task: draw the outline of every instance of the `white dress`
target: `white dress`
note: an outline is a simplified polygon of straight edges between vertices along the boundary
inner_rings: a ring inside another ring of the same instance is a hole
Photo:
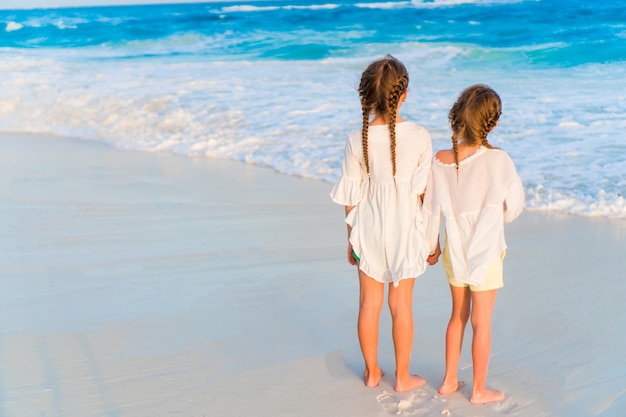
[[[487,265],[498,258],[507,247],[504,236],[504,224],[512,221],[523,211],[525,195],[522,182],[518,175],[513,162],[507,153],[498,149],[490,149],[481,146],[475,153],[461,161],[457,174],[456,164],[445,164],[434,157],[423,208],[427,226],[427,233],[431,254],[436,250],[442,213],[445,218],[445,228],[449,253],[455,280],[472,285],[482,285]]]
[[[428,249],[419,196],[424,193],[432,160],[432,147],[430,135],[426,129],[413,123],[405,121],[396,124],[396,177],[392,176],[392,167],[388,125],[373,125],[368,128],[368,146],[370,173],[366,173],[364,162],[361,131],[353,132],[347,141],[343,165],[343,173],[331,192],[333,202],[346,206],[355,206],[346,217],[345,221],[351,226],[350,240],[354,251],[360,259],[359,268],[370,277],[384,283],[393,282],[395,286],[400,279],[417,277],[425,271]]]

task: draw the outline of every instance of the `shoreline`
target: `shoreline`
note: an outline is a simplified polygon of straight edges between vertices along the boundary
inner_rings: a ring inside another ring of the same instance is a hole
[[[502,403],[477,407],[468,403],[469,387],[444,398],[435,392],[443,375],[443,347],[450,300],[440,263],[416,280],[414,294],[415,337],[411,370],[425,376],[428,386],[402,395],[393,391],[393,357],[388,310],[381,315],[380,361],[387,374],[378,388],[366,389],[361,382],[362,363],[355,329],[358,295],[356,273],[344,260],[345,230],[342,207],[333,204],[328,196],[332,183],[280,174],[271,169],[237,162],[117,149],[104,143],[40,135],[1,133],[0,138],[0,208],[4,224],[1,244],[0,359],[0,409],[5,416],[40,415],[222,415],[375,416],[449,413],[461,417],[509,415],[514,416],[619,416],[626,405],[626,361],[616,347],[626,345],[626,317],[619,312],[626,289],[623,276],[626,221],[528,210],[506,228],[505,287],[499,292],[493,319],[493,345],[488,385],[504,391],[508,398]],[[461,362],[460,377],[472,381],[468,331]]]

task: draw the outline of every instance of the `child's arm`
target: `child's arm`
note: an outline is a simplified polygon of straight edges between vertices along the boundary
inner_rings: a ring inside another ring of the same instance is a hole
[[[354,266],[358,264],[357,260],[354,258],[353,253],[353,249],[352,245],[350,241],[351,230],[351,226],[347,223],[347,235],[348,241],[347,256],[349,264]],[[348,213],[356,206],[345,206],[345,213],[347,217]]]
[[[437,245],[435,249],[435,252],[429,255],[427,259],[428,264],[432,266],[436,264],[441,253],[441,251],[439,241],[439,236],[437,239]]]
[[[346,144],[344,157],[342,174],[338,181],[333,188],[330,194],[333,201],[344,206],[346,217],[357,204],[361,200],[363,180],[363,169],[360,162],[359,156],[355,155],[350,139]],[[352,265],[356,265],[357,262],[352,255],[353,249],[350,242],[351,228],[350,224],[347,223],[348,245],[348,262]]]
[[[507,195],[503,202],[504,218],[504,222],[507,223],[511,222],[520,215],[523,210],[525,203],[525,193],[522,181],[518,175],[511,159],[511,161],[508,175],[509,179],[506,191]]]
[[[438,260],[440,253],[441,253],[439,241],[439,231],[441,223],[441,209],[434,192],[435,187],[432,171],[428,177],[425,195],[422,207],[422,211],[425,225],[426,242],[429,249],[429,254],[426,261],[431,265],[434,265]]]

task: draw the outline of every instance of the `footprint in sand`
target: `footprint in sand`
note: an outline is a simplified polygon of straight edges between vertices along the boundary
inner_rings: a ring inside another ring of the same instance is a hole
[[[433,399],[438,398],[430,396],[427,392],[421,390],[412,393],[407,396],[401,394],[400,399],[397,395],[384,392],[376,397],[379,402],[387,413],[394,415],[429,416],[431,416],[433,411],[436,407],[435,401]]]
[[[386,412],[393,415],[397,415],[401,413],[400,409],[398,407],[398,401],[395,395],[390,394],[385,391],[383,393],[377,396],[377,399],[383,408]]]
[[[517,403],[511,398],[505,398],[504,400],[497,404],[497,406],[495,407],[497,411],[504,414],[508,413],[513,409],[517,407]]]

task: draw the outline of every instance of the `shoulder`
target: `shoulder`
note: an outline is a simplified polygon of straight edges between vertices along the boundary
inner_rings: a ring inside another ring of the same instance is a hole
[[[349,135],[348,139],[348,143],[351,144],[362,143],[362,130],[353,130]]]
[[[497,148],[493,148],[491,149],[487,149],[487,154],[491,156],[493,159],[504,162],[505,163],[513,163],[512,159],[507,152],[501,149]]]
[[[452,149],[444,149],[446,150],[441,150],[436,153],[435,158],[440,162],[444,164],[454,164],[455,160],[454,153]]]
[[[501,149],[488,149],[487,155],[489,155],[494,164],[501,169],[507,171],[511,170],[515,171],[515,165],[512,159],[509,154],[505,151]]]
[[[428,130],[424,127],[413,122],[409,121],[405,121],[397,125],[400,128],[412,133],[413,134],[417,134],[424,135],[430,137]]]
[[[360,139],[362,136],[362,130],[360,129],[356,130],[354,130],[350,132],[349,136],[349,140]]]
[[[405,121],[397,125],[396,131],[399,137],[403,137],[408,143],[412,143],[414,146],[418,146],[422,149],[432,149],[432,143],[431,136],[427,129],[420,125],[407,121]]]
[[[361,130],[355,130],[350,133],[346,142],[345,149],[346,153],[353,153],[351,154],[359,153],[362,146],[362,135]]]

